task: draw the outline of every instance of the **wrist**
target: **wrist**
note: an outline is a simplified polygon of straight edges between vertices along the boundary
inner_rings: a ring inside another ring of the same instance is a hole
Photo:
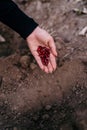
[[[27,42],[32,41],[33,41],[36,36],[37,32],[37,30],[41,27],[37,26],[30,35],[27,36],[26,40]]]

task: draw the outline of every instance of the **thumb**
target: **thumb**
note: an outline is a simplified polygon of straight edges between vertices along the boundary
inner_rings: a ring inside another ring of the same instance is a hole
[[[47,43],[51,50],[53,54],[53,55],[57,56],[57,53],[55,44],[53,38],[51,37],[48,42],[49,43]]]

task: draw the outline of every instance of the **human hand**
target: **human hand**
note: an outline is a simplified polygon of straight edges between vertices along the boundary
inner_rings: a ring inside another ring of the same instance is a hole
[[[36,60],[40,68],[47,73],[52,73],[56,68],[56,59],[57,53],[55,44],[53,39],[50,35],[49,33],[48,33],[44,30],[39,27],[37,27],[26,39],[28,44],[28,48],[29,47],[32,54]],[[46,47],[50,49],[50,59],[48,65],[48,66],[43,65],[37,51],[38,46],[42,46],[41,45]]]

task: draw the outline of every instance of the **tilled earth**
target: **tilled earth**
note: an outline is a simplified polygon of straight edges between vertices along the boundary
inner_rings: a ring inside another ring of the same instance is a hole
[[[75,13],[74,9],[76,8],[80,10],[87,7],[87,2],[84,0],[78,2],[74,0],[30,0],[32,1],[14,0],[24,12],[28,15],[32,17],[39,23],[41,27],[46,29],[54,38],[57,48],[59,55],[57,59],[57,70],[51,74],[46,74],[41,71],[33,57],[30,52],[25,41],[17,34],[7,27],[0,22],[0,35],[6,40],[0,42],[0,130],[6,129],[7,130],[87,130],[87,39],[86,35],[82,36],[79,36],[79,32],[87,25],[87,14],[81,13],[81,11]]]

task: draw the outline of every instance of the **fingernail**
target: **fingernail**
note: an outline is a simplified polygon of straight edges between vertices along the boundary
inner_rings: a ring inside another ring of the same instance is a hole
[[[51,74],[53,71],[50,71]]]

